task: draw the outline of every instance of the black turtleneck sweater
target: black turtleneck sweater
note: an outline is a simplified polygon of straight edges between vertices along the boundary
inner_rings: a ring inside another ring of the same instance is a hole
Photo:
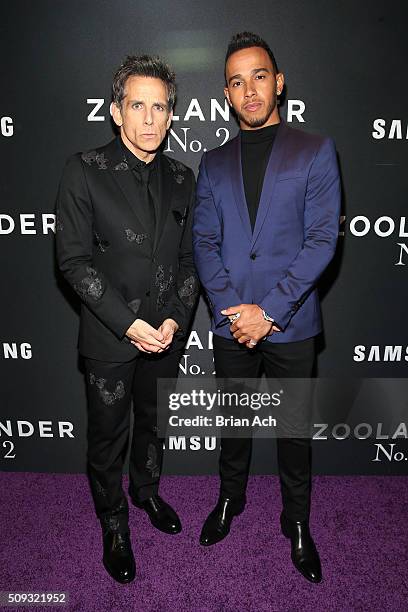
[[[266,169],[279,125],[279,123],[265,127],[252,130],[241,130],[241,159],[244,188],[252,230],[254,229],[264,178]]]

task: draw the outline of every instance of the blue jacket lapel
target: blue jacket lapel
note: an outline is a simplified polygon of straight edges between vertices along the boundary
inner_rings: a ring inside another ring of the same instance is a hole
[[[284,150],[286,139],[287,127],[285,122],[281,120],[281,123],[277,131],[275,140],[269,160],[265,173],[261,195],[252,239],[251,247],[252,249],[258,238],[266,218],[271,202],[275,185],[279,170],[280,165],[284,155]]]
[[[233,147],[230,159],[230,179],[231,179],[234,197],[242,223],[249,240],[250,242],[252,239],[252,230],[245,195],[242,172],[241,157],[241,139],[239,133],[232,142]]]

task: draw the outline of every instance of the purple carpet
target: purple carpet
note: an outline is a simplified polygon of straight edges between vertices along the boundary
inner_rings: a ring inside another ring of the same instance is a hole
[[[1,507],[0,511],[1,539],[0,591],[67,591],[70,603],[60,607],[38,606],[12,609],[36,610],[169,612],[306,611],[406,611],[408,607],[408,493],[406,477],[314,477],[311,529],[321,555],[324,580],[319,586],[309,583],[291,566],[289,544],[279,531],[280,496],[277,476],[259,476],[250,478],[246,511],[234,520],[230,536],[216,546],[206,549],[197,544],[202,522],[216,501],[218,482],[216,477],[162,477],[161,493],[178,511],[183,524],[183,532],[175,537],[156,532],[142,510],[130,507],[130,527],[137,567],[137,579],[129,585],[119,585],[108,576],[101,563],[102,556],[100,527],[94,515],[86,477],[82,475],[0,473]]]

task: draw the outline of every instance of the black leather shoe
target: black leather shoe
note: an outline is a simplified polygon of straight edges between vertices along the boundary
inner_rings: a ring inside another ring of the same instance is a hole
[[[217,504],[207,518],[203,526],[200,537],[200,544],[204,546],[209,546],[215,544],[225,538],[229,533],[232,521],[234,517],[242,513],[245,507],[246,500],[245,496],[238,498],[232,498],[221,496],[218,501]]]
[[[120,583],[128,583],[134,580],[136,571],[134,558],[130,540],[128,533],[106,530],[103,534],[103,549],[104,547],[103,562],[105,568],[114,580]]]
[[[281,526],[283,535],[291,540],[291,558],[294,565],[299,572],[308,580],[314,583],[319,583],[322,579],[321,565],[319,555],[309,530],[308,521],[292,521],[287,519],[282,512],[281,517]]]
[[[158,495],[153,495],[153,496],[144,501],[140,502],[131,497],[132,502],[135,506],[144,510],[148,515],[153,526],[164,533],[171,534],[177,534],[181,532],[182,528],[180,520],[177,514],[170,505],[166,502]]]

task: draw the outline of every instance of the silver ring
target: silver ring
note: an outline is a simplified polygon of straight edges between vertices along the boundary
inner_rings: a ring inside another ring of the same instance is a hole
[[[231,324],[232,323],[240,317],[240,313],[239,312],[229,316],[229,320]]]
[[[257,342],[251,339],[249,342],[249,343],[251,346],[255,346],[257,343]]]

